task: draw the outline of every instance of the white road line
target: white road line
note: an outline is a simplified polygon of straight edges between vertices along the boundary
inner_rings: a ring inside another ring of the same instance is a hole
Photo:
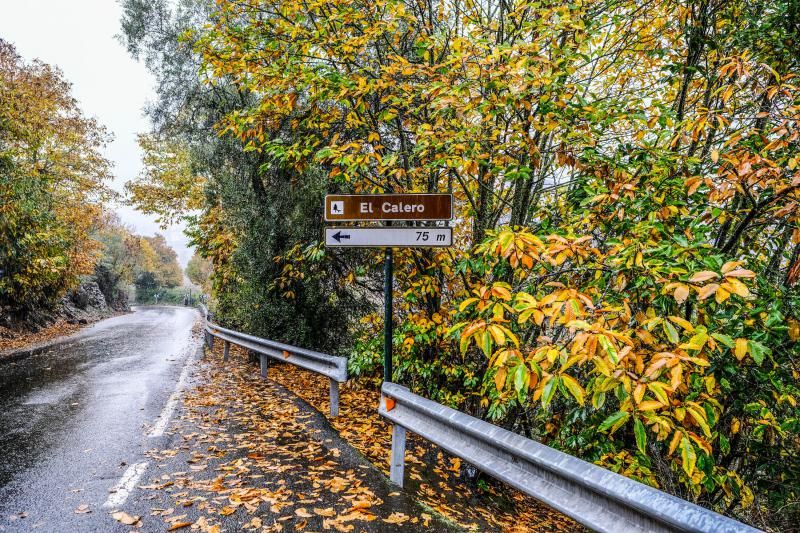
[[[103,505],[106,508],[117,508],[124,504],[131,492],[135,487],[139,480],[146,470],[148,466],[148,462],[143,462],[130,465],[122,477],[116,485],[110,489],[111,494]]]
[[[189,354],[186,359],[174,392],[172,393],[154,425],[148,434],[148,437],[158,437],[162,436],[174,412],[187,381],[197,346],[196,341],[190,344]],[[141,462],[129,466],[117,484],[110,489],[110,495],[102,507],[111,508],[117,508],[123,505],[148,467],[148,462]]]
[[[152,438],[162,436],[173,414],[185,386],[189,374],[191,362],[194,360],[193,353],[197,350],[193,343],[190,351],[176,385],[176,389],[169,398],[162,411],[147,436]]]

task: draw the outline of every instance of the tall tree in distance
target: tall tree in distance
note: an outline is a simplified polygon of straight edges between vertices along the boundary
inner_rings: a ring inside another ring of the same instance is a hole
[[[190,281],[202,289],[204,293],[209,293],[211,289],[211,277],[213,270],[213,266],[210,261],[195,253],[189,261],[185,270],[186,274]]]
[[[154,274],[157,284],[162,287],[169,288],[174,288],[183,284],[183,271],[180,266],[177,259],[177,253],[167,243],[163,235],[157,233],[151,237],[142,237],[152,250],[155,256],[155,263],[150,271]]]

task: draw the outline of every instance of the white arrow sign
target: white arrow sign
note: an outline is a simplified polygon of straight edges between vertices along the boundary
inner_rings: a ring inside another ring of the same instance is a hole
[[[352,228],[338,227],[338,228],[325,228],[325,240],[326,246],[339,247],[447,247],[452,246],[452,228],[424,227],[410,227],[396,228],[386,227],[364,228]]]

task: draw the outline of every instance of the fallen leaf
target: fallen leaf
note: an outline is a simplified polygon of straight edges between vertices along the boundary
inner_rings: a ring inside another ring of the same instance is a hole
[[[394,512],[387,518],[383,519],[383,522],[393,524],[401,524],[409,520],[410,517],[402,513],[398,512]]]
[[[112,517],[116,520],[126,525],[135,525],[140,520],[140,516],[132,516],[126,513],[121,511],[116,512],[112,513]]]
[[[194,523],[192,522],[179,522],[170,526],[167,530],[168,531],[173,531],[186,527],[190,526]]]
[[[352,505],[351,510],[356,510],[367,509],[371,507],[372,506],[371,502],[363,500],[361,501],[357,501]]]
[[[83,514],[90,513],[91,511],[88,504],[81,504],[75,509],[74,513],[77,514]]]

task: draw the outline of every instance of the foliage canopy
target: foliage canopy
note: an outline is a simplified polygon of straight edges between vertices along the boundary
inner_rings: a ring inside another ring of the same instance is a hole
[[[800,4],[794,0],[772,2],[726,1],[463,1],[221,0],[193,10],[184,3],[172,17],[174,44],[197,67],[194,83],[205,83],[202,118],[212,117],[218,135],[195,144],[192,158],[225,146],[227,162],[247,160],[247,174],[207,167],[206,202],[193,230],[202,252],[211,260],[223,317],[262,302],[283,314],[306,291],[319,298],[321,286],[343,298],[365,294],[373,309],[350,324],[354,338],[353,371],[368,375],[377,361],[380,326],[377,304],[380,253],[323,251],[318,233],[323,192],[453,192],[457,205],[457,246],[447,251],[399,251],[395,314],[399,317],[396,380],[443,401],[623,473],[763,527],[796,523],[800,490],[798,384],[800,229],[798,222],[800,117]],[[136,2],[127,2],[129,38],[162,59],[166,45],[137,23]],[[186,126],[194,102],[164,96],[179,109],[164,124]],[[149,61],[163,78],[171,79],[162,62]]]

